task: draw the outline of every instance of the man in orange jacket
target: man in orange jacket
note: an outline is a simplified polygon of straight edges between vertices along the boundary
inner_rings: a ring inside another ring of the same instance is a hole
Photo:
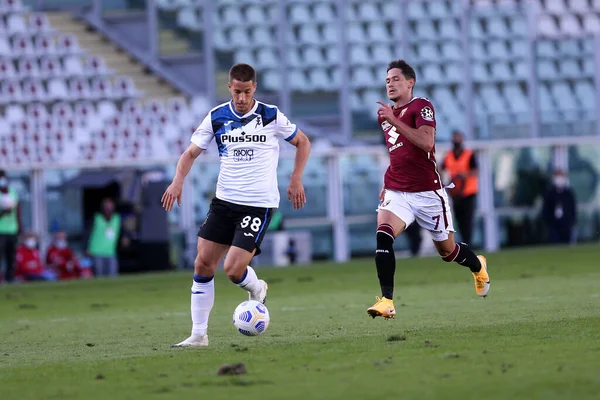
[[[478,169],[476,157],[473,151],[464,147],[464,138],[461,132],[455,130],[452,135],[452,139],[453,149],[446,154],[443,162],[442,169],[448,172],[451,180],[455,187],[449,190],[452,201],[454,213],[460,234],[463,242],[472,243],[473,220],[476,207],[476,197],[478,190]]]

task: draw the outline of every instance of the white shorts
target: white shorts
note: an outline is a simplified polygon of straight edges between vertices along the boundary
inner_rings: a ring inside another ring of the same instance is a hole
[[[446,191],[443,188],[435,191],[419,192],[405,192],[386,190],[383,203],[379,205],[378,210],[386,210],[391,212],[401,219],[405,223],[407,227],[416,220],[418,225],[430,232],[434,241],[442,241],[447,240],[450,232],[454,232],[452,215]]]

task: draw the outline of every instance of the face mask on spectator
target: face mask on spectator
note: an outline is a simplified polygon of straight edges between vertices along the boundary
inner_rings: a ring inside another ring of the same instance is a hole
[[[0,189],[4,189],[8,187],[8,181],[5,177],[1,177],[3,178],[0,178]]]
[[[57,248],[62,249],[66,248],[67,247],[67,243],[66,240],[60,239],[61,240],[56,240],[55,245]]]
[[[30,248],[31,249],[36,247],[37,245],[37,240],[34,238],[26,238],[24,242],[26,247]]]

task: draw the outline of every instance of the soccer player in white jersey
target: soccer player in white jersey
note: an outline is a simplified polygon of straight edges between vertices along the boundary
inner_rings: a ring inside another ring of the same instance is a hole
[[[231,281],[249,293],[249,299],[265,303],[268,286],[249,265],[254,255],[260,254],[260,246],[274,209],[278,208],[280,199],[276,172],[279,155],[279,137],[296,147],[295,163],[287,191],[288,198],[297,210],[307,202],[301,177],[310,152],[310,142],[303,132],[290,122],[276,106],[268,105],[256,100],[254,96],[257,87],[255,70],[248,64],[236,64],[230,69],[228,86],[233,100],[215,107],[211,110],[191,137],[191,144],[179,159],[174,179],[162,197],[162,204],[167,211],[171,210],[175,202],[180,203],[184,178],[189,173],[194,161],[215,138],[220,157],[220,167],[216,195],[211,204],[209,212],[199,231],[191,298],[191,313],[193,325],[190,337],[172,347],[192,347],[209,345],[207,331],[209,315],[214,303],[214,275],[219,263],[227,252],[223,268]]]

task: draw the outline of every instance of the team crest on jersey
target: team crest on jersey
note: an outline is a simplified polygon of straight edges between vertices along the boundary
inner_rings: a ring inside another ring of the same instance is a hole
[[[404,108],[401,112],[399,116],[399,118],[402,118],[406,112],[407,110],[407,108]]]
[[[427,121],[433,121],[434,119],[434,113],[430,106],[426,106],[422,108],[420,113],[422,118]]]

